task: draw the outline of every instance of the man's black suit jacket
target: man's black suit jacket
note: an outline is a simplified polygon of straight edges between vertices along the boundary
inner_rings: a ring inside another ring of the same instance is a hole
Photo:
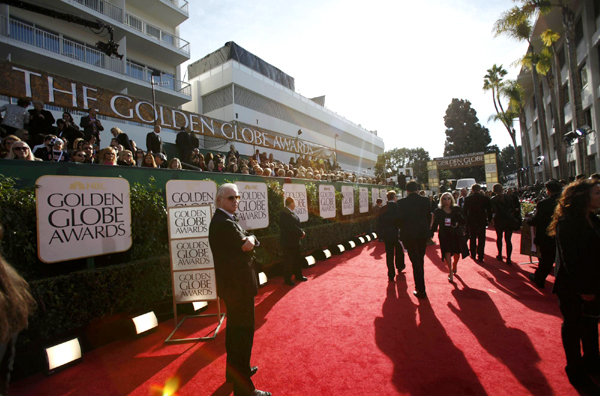
[[[84,130],[83,132],[86,140],[90,139],[89,138],[93,133],[93,127],[91,123],[91,119],[90,116],[85,116],[80,118],[80,127]],[[99,136],[99,132],[100,132],[104,130],[104,128],[101,123],[96,123],[96,136],[98,143],[100,140]],[[97,117],[96,120],[98,120]]]
[[[430,229],[431,217],[431,208],[429,199],[416,193],[409,193],[408,196],[398,201],[397,203],[400,222],[400,237],[402,241],[416,240],[421,239],[428,239],[431,235]]]
[[[280,220],[279,224],[280,228],[280,243],[282,247],[297,249],[300,247],[300,240],[303,234],[303,230],[300,226],[300,221],[297,215],[287,208],[283,208],[280,213]]]
[[[400,221],[398,211],[398,207],[397,202],[389,201],[386,206],[382,207],[379,212],[380,236],[385,242],[394,242],[398,241],[398,228]]]
[[[467,225],[475,227],[484,227],[491,221],[492,217],[491,202],[489,197],[479,193],[475,193],[466,197],[463,210],[467,221]]]
[[[245,252],[241,249],[245,242],[241,239],[251,234],[241,228],[239,224],[226,215],[221,209],[217,209],[210,224],[209,231],[209,241],[215,264],[215,271],[218,295],[226,300],[228,304],[235,300],[254,297],[258,291],[258,279],[253,260],[254,255],[253,251]]]
[[[535,214],[530,222],[531,225],[536,227],[536,234],[534,242],[539,246],[546,244],[553,244],[554,239],[546,234],[547,229],[551,222],[553,214],[559,198],[561,194],[554,194],[538,202]]]
[[[163,153],[163,144],[162,139],[160,136],[153,132],[149,132],[147,135],[146,142],[147,152],[158,153]]]
[[[32,109],[28,111],[33,118],[30,121],[29,126],[29,130],[32,135],[39,134],[45,135],[53,133],[53,126],[55,122],[55,119],[50,111],[42,109],[39,113],[36,109]],[[43,119],[37,115],[43,115]]]

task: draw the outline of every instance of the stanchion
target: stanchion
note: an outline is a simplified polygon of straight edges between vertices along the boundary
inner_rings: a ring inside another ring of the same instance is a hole
[[[219,331],[225,317],[227,313],[221,313],[220,304],[220,298],[217,298],[218,313],[214,314],[186,315],[178,324],[177,303],[174,302],[174,312],[175,328],[165,341],[165,343],[174,343],[193,342],[198,341],[215,339]],[[212,317],[217,315],[218,319],[218,323],[216,328],[211,336],[201,337],[194,337],[186,338],[172,339],[172,337],[179,328],[184,322],[187,318],[193,318]]]

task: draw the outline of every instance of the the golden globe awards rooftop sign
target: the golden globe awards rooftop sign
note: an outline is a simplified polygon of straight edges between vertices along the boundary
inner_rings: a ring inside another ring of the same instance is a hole
[[[474,153],[462,155],[459,155],[435,159],[438,169],[451,169],[467,167],[479,166],[483,166],[485,162],[484,159],[484,155],[483,151],[478,153]]]
[[[64,176],[42,176],[35,183],[39,186],[36,190],[38,243],[38,256],[44,263],[52,263],[125,251],[131,247],[132,242],[131,231],[130,188],[128,180],[117,178]]]
[[[155,118],[162,127],[179,131],[182,126],[197,134],[224,139],[231,141],[322,158],[329,158],[334,154],[332,149],[310,142],[290,137],[242,123],[221,121],[198,114],[159,105],[155,109],[152,103],[127,95],[108,90],[89,84],[47,73],[43,71],[14,64],[10,62],[0,61],[0,94],[15,97],[30,97],[55,106],[85,111],[93,107],[102,115],[145,124],[153,126]]]

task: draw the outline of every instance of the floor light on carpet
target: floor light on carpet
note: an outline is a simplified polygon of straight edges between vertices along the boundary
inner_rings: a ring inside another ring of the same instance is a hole
[[[312,266],[316,264],[316,259],[312,256],[305,256],[305,260],[308,266]]]
[[[260,272],[259,275],[259,284],[260,286],[264,286],[267,283],[268,279],[265,273],[264,272]]]
[[[330,251],[328,249],[324,249],[323,252],[323,253],[325,257],[325,259],[329,259],[332,255]]]
[[[364,237],[358,237],[358,241],[359,240],[361,244],[364,244],[366,241]]]
[[[352,249],[356,247],[356,245],[354,241],[348,241],[348,245],[350,246],[350,249]]]
[[[82,357],[81,347],[78,338],[75,338],[70,340],[50,347],[45,349],[48,366],[48,374],[52,374],[58,370],[68,367],[81,361]]]
[[[371,241],[371,236],[367,234],[366,233],[365,237],[368,243],[369,242]]]
[[[346,249],[345,249],[344,245],[340,244],[338,245],[337,246],[337,247],[339,251],[340,254],[344,252],[345,252]]]
[[[373,240],[377,240],[377,234],[374,232],[372,233],[371,234]]]
[[[202,302],[195,302],[191,303],[193,304],[194,311],[197,311],[208,306],[208,302],[204,301],[200,301]]]
[[[158,325],[157,317],[153,311],[151,311],[146,313],[132,318],[135,327],[136,335],[139,336],[144,336],[157,329]]]

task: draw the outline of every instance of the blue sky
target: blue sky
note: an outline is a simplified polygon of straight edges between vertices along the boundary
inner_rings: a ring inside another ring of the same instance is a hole
[[[432,157],[442,156],[445,137],[443,119],[447,107],[453,98],[469,99],[482,124],[490,129],[493,143],[502,148],[510,144],[510,139],[503,125],[487,121],[494,112],[490,93],[482,92],[483,77],[493,64],[502,64],[509,72],[509,78],[515,78],[519,70],[509,66],[525,52],[526,46],[507,39],[493,37],[492,27],[501,12],[515,5],[511,0],[470,0],[370,1],[309,0],[289,2],[270,0],[241,1],[235,0],[192,0],[189,5],[190,19],[181,25],[181,37],[191,42],[192,62],[219,48],[227,41],[233,41],[295,78],[296,91],[307,97],[326,95],[326,107],[370,130],[376,130],[385,142],[386,150],[398,147],[424,147]]]

